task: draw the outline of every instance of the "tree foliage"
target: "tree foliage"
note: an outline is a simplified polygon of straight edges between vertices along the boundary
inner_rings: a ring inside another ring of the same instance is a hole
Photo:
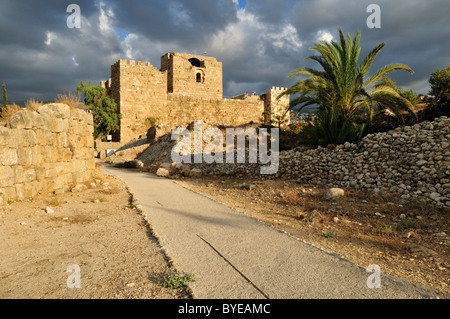
[[[119,122],[121,118],[121,114],[118,113],[118,109],[115,101],[107,96],[106,89],[98,85],[94,86],[90,81],[89,86],[82,81],[77,87],[77,92],[79,95],[82,91],[85,97],[84,102],[87,105],[92,107],[92,110],[94,122],[94,139],[103,139],[112,132],[119,129]]]
[[[431,88],[430,95],[434,96],[434,98],[431,102],[429,108],[434,116],[439,116],[443,115],[450,116],[450,66],[445,69],[438,70],[431,74],[429,81]]]
[[[321,54],[311,56],[305,59],[315,61],[321,66],[321,70],[310,68],[300,68],[290,73],[289,78],[299,75],[305,75],[309,77],[296,83],[281,95],[300,95],[291,102],[290,108],[299,106],[298,113],[305,107],[311,105],[319,105],[318,113],[325,112],[317,118],[316,125],[322,120],[339,126],[331,131],[339,135],[332,140],[340,140],[342,136],[355,133],[358,137],[361,130],[357,129],[352,133],[344,134],[343,132],[354,127],[355,121],[363,116],[370,122],[375,109],[388,108],[403,122],[401,111],[405,110],[415,116],[412,103],[401,96],[387,79],[387,75],[395,71],[401,70],[413,73],[412,69],[406,65],[398,63],[391,64],[383,67],[371,75],[368,73],[373,62],[385,45],[383,42],[370,51],[368,55],[358,65],[360,53],[360,31],[358,31],[353,39],[348,33],[346,38],[341,28],[339,31],[340,43],[321,41],[310,49]],[[321,123],[324,128],[327,123]]]
[[[7,95],[6,86],[4,82],[2,86],[3,92],[3,107],[6,108],[8,104],[7,103]]]

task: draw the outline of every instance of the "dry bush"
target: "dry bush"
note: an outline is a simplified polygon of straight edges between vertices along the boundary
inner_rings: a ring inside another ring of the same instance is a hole
[[[18,105],[14,104],[11,104],[13,105],[8,105],[5,107],[0,108],[0,115],[1,121],[6,122],[7,122],[12,115],[22,109]]]
[[[79,106],[81,99],[81,97],[77,94],[75,94],[70,91],[68,93],[64,92],[63,94],[58,94],[56,99],[55,100],[56,103],[62,103],[67,105],[72,108],[76,108]]]
[[[36,111],[39,107],[43,105],[43,102],[41,102],[35,99],[36,98],[31,98],[25,102],[25,108],[31,111]]]

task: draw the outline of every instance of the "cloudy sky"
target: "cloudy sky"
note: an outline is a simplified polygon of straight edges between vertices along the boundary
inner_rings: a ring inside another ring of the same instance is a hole
[[[110,77],[110,65],[121,58],[148,61],[160,69],[160,57],[168,52],[180,52],[213,56],[223,63],[224,81],[224,96],[231,96],[247,91],[255,91],[260,95],[273,86],[291,86],[294,80],[286,80],[287,74],[294,69],[305,66],[318,67],[312,62],[305,62],[305,58],[316,53],[308,49],[319,40],[337,40],[339,27],[353,36],[358,29],[362,32],[362,56],[380,43],[385,42],[386,46],[373,64],[372,71],[392,62],[407,63],[415,72],[414,76],[404,72],[392,73],[392,79],[400,86],[424,94],[429,92],[428,77],[437,69],[446,67],[450,62],[450,5],[448,0],[242,0],[176,0],[106,1],[52,0],[46,1],[0,0],[0,82],[7,84],[9,102],[20,102],[33,97],[45,101],[53,101],[57,94],[69,90],[74,91],[80,81],[91,81],[95,84]],[[381,28],[369,29],[366,22],[371,13],[367,12],[368,4],[378,4],[381,10]],[[77,4],[81,10],[81,28],[67,28],[67,18],[72,14],[66,12],[69,4]]]

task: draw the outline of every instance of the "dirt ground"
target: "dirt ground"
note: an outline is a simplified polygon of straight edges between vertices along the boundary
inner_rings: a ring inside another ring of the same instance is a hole
[[[304,241],[328,251],[334,252],[364,267],[374,264],[379,265],[382,273],[406,279],[417,285],[433,289],[439,297],[448,299],[450,295],[450,231],[450,209],[437,208],[426,203],[414,201],[402,202],[398,195],[381,193],[377,194],[360,191],[346,191],[345,196],[334,201],[325,201],[322,196],[325,189],[316,188],[312,186],[298,184],[294,181],[262,181],[208,178],[200,180],[179,178],[177,182],[186,187],[225,204]]]
[[[80,298],[91,299],[134,298],[192,298],[188,291],[162,288],[161,282],[167,275],[177,273],[151,232],[150,227],[133,204],[125,184],[119,179],[99,174],[95,187],[76,193],[69,192],[58,195],[47,195],[28,202],[15,202],[0,208],[0,298]],[[398,196],[391,194],[377,194],[346,190],[346,197],[333,201],[324,201],[321,196],[323,190],[309,185],[301,185],[293,181],[262,181],[208,178],[198,179],[178,178],[177,183],[221,202],[304,241],[328,251],[335,252],[362,266],[379,264],[382,273],[399,277],[432,289],[442,298],[450,298],[450,242],[450,209],[440,209],[421,202],[411,201],[403,204]],[[80,288],[69,288],[67,282],[72,273],[67,271],[72,264],[80,268]],[[54,211],[49,213],[45,211],[47,207]]]
[[[36,299],[40,298],[77,299],[119,299],[135,298],[144,299],[162,298],[167,299],[192,297],[188,291],[163,288],[161,282],[167,275],[177,273],[153,235],[149,226],[140,213],[130,202],[130,195],[121,179],[98,175],[95,187],[76,193],[69,192],[59,195],[42,196],[32,201],[11,203],[5,207],[0,207],[0,298],[7,299],[25,298]],[[78,272],[78,266],[80,288],[76,288]],[[51,208],[50,213],[46,212],[47,207]]]

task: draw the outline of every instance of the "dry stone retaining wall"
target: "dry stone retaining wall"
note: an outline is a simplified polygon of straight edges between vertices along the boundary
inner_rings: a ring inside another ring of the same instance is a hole
[[[93,130],[93,119],[91,114],[79,109],[71,109],[68,105],[55,103],[43,105],[35,112],[24,109],[11,116],[6,127],[0,127],[0,205],[9,201],[22,200],[35,197],[38,193],[44,193],[67,190],[78,184],[86,182],[90,179],[95,168]]]
[[[431,122],[427,121],[408,127],[400,127],[389,132],[367,135],[358,145],[348,143],[334,147],[305,150],[298,149],[281,152],[279,170],[276,175],[261,175],[258,164],[203,164],[195,166],[214,175],[231,175],[267,178],[275,178],[279,177],[332,186],[347,188],[380,190],[396,192],[401,194],[403,199],[408,200],[416,198],[429,200],[440,206],[450,206],[450,119],[442,117]]]

